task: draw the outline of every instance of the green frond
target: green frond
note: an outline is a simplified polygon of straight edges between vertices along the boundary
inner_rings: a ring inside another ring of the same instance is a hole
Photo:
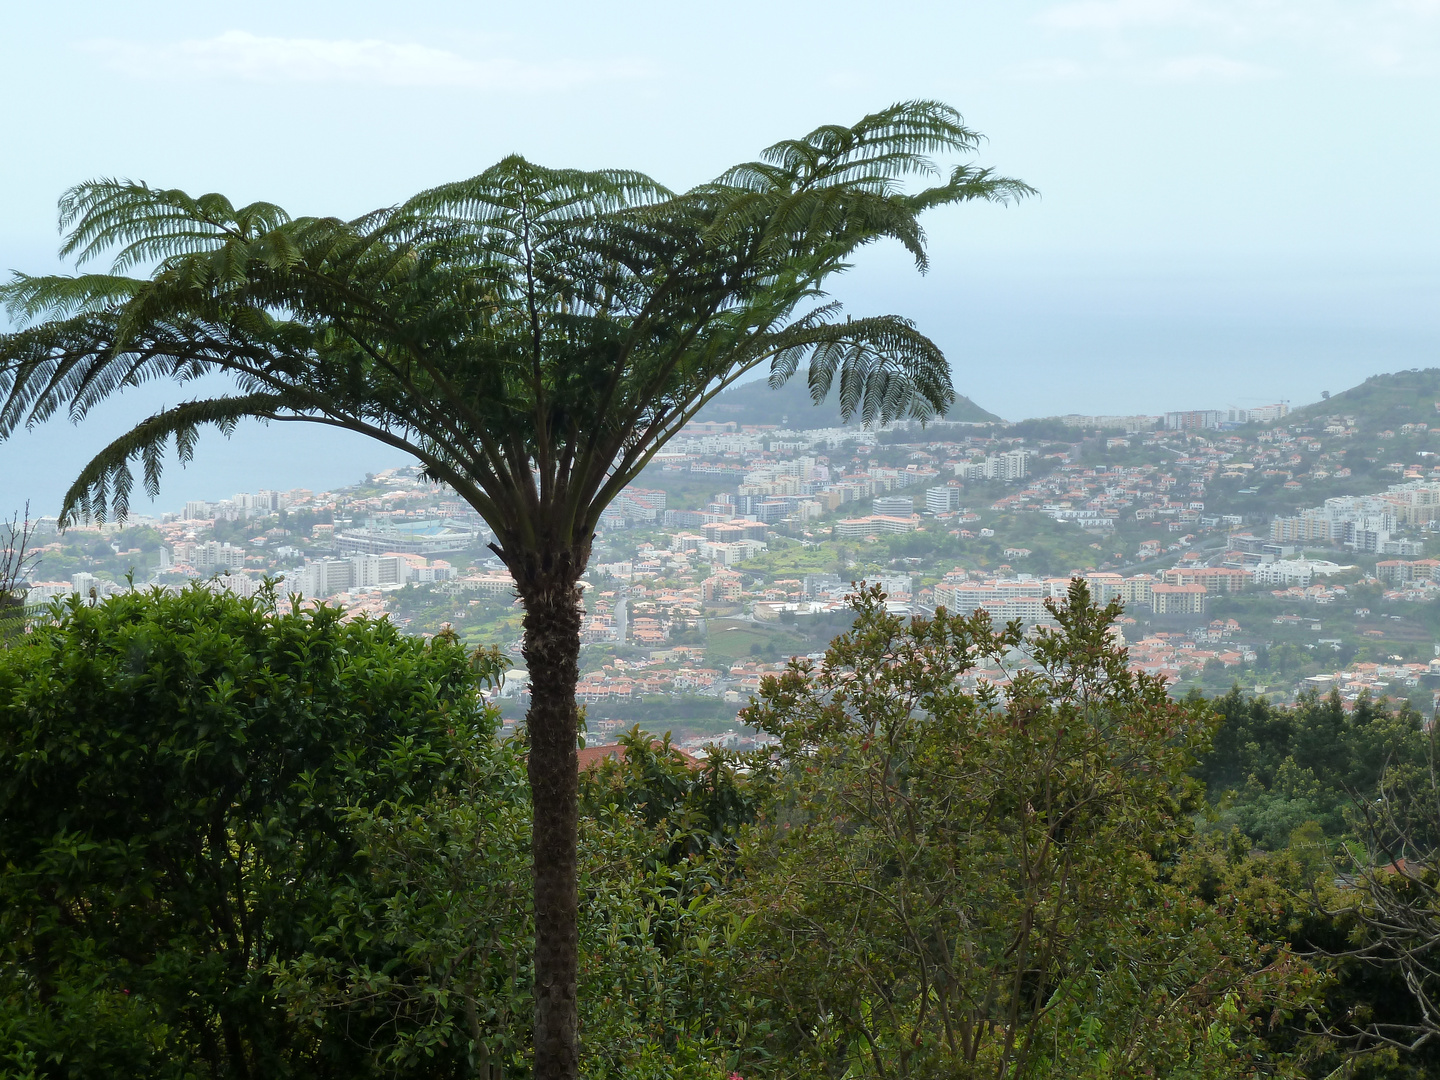
[[[227,397],[187,402],[152,416],[109,444],[92,459],[66,493],[60,515],[60,526],[65,527],[80,519],[106,520],[107,512],[121,519],[127,516],[134,479],[130,463],[138,458],[142,464],[144,489],[151,498],[158,496],[165,447],[173,439],[178,459],[184,465],[192,458],[200,428],[209,425],[229,436],[242,418],[271,419],[288,406],[282,395],[254,394],[241,397]]]
[[[139,280],[118,275],[93,274],[70,276],[63,275],[31,276],[16,272],[8,282],[0,286],[0,304],[12,320],[22,326],[41,318],[66,318],[83,312],[106,309],[132,299],[144,283]]]
[[[509,228],[524,206],[527,220],[544,227],[593,219],[597,216],[629,207],[656,203],[673,194],[643,173],[622,170],[588,171],[540,167],[514,154],[471,179],[442,185],[420,193],[397,208],[396,218],[423,218],[433,221],[452,221],[503,229]]]
[[[160,190],[132,181],[104,178],[72,187],[59,201],[60,226],[67,234],[60,253],[62,258],[73,258],[82,265],[104,252],[118,248],[111,265],[115,273],[182,255],[214,251],[228,242],[250,240],[289,221],[288,215],[276,205],[259,202],[237,209],[222,195],[212,193],[194,197],[178,189]]]
[[[774,336],[770,385],[781,386],[797,369],[802,356],[810,354],[807,384],[815,404],[823,402],[839,379],[838,401],[844,421],[856,415],[869,427],[907,417],[925,422],[945,412],[955,399],[949,366],[938,346],[905,319],[886,316],[832,323],[828,320],[832,312],[822,309],[824,317],[797,321]]]

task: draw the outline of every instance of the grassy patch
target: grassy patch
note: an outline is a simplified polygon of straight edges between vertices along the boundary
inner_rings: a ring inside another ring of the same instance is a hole
[[[753,659],[771,661],[810,651],[803,638],[782,628],[735,620],[710,620],[706,648],[706,661],[712,666],[729,665],[737,661]]]

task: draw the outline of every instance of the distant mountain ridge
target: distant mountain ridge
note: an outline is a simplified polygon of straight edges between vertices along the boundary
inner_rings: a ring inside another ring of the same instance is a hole
[[[1437,404],[1440,400],[1440,368],[1426,368],[1375,375],[1359,385],[1322,400],[1294,410],[1276,423],[1277,427],[1301,423],[1323,416],[1347,415],[1356,417],[1356,426],[1363,431],[1378,431],[1397,428],[1403,424],[1423,422],[1435,427],[1440,421]]]
[[[778,390],[770,388],[766,379],[762,378],[733,387],[723,392],[697,415],[696,421],[810,429],[842,426],[837,387],[833,387],[826,400],[817,406],[812,403],[803,371]],[[1000,417],[982,408],[966,397],[957,394],[955,401],[942,419],[952,421],[985,422],[1003,422]],[[852,417],[848,425],[860,429],[859,419]]]

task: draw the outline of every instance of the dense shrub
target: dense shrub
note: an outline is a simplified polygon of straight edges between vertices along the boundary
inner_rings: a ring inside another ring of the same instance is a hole
[[[176,596],[136,591],[90,607],[75,598],[0,655],[0,1037],[46,1076],[352,1076],[360,1053],[351,1040],[327,1038],[292,1021],[274,991],[271,969],[306,950],[314,918],[328,910],[336,883],[366,873],[366,860],[351,822],[355,807],[420,805],[451,771],[451,742],[490,734],[466,656],[458,646],[403,637],[385,621],[343,621],[333,608],[276,616],[264,597],[248,600],[193,587]]]

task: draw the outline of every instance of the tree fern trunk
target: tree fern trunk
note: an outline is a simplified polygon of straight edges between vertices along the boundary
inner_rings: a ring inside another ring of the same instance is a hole
[[[578,818],[577,743],[578,716],[575,695],[582,618],[573,560],[560,558],[556,568],[527,575],[518,585],[526,608],[523,652],[530,672],[531,700],[527,715],[529,741],[528,774],[532,793],[534,822],[532,844],[535,923],[535,1080],[573,1080],[578,1076],[577,1011],[577,822]]]

